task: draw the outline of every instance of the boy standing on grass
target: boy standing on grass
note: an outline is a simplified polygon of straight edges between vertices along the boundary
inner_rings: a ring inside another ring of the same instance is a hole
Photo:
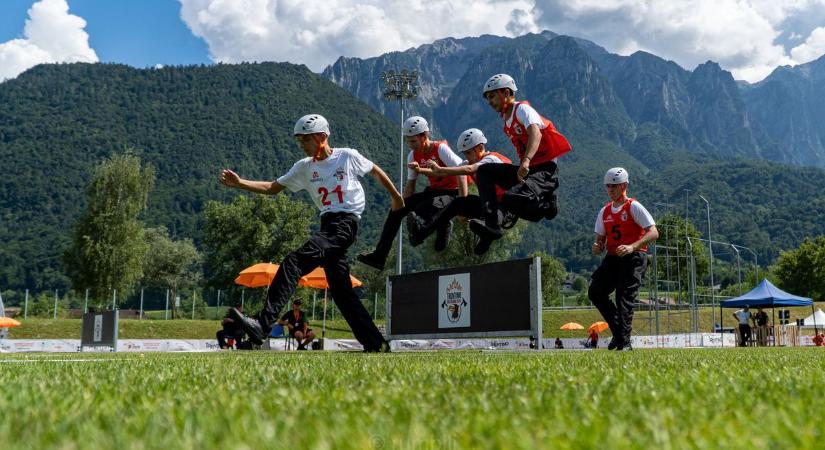
[[[254,181],[242,179],[232,170],[224,169],[218,178],[223,185],[258,193],[276,195],[286,188],[293,192],[306,190],[321,213],[321,226],[303,245],[285,257],[268,290],[266,303],[263,310],[253,317],[246,316],[238,309],[232,309],[232,315],[244,328],[251,341],[259,346],[278,318],[280,311],[292,296],[300,278],[319,266],[324,268],[333,299],[365,352],[387,352],[390,348],[352,288],[346,253],[355,240],[360,218],[365,206],[365,193],[358,178],[369,173],[391,194],[391,210],[403,209],[404,200],[382,169],[352,148],[331,148],[328,141],[330,130],[327,120],[319,114],[310,114],[299,119],[294,126],[294,138],[307,157],[300,160],[284,175],[273,181]]]
[[[595,242],[592,247],[592,255],[599,255],[607,249],[607,255],[592,276],[588,294],[589,298],[599,311],[611,330],[613,337],[608,346],[608,350],[632,350],[630,338],[632,329],[633,307],[648,264],[647,253],[647,246],[659,237],[653,218],[643,205],[634,199],[627,197],[627,189],[629,181],[628,172],[623,168],[618,167],[608,170],[604,177],[604,182],[610,201],[597,213],[595,225]],[[608,295],[616,290],[616,303],[612,303]]]

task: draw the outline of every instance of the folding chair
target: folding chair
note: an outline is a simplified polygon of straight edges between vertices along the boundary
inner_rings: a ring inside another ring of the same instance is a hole
[[[292,346],[293,338],[288,334],[288,329],[281,325],[275,325],[272,329],[269,337],[273,339],[284,339],[285,344],[284,346],[284,350],[291,350]]]

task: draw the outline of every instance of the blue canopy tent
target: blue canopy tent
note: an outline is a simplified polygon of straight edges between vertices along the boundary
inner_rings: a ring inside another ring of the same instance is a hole
[[[722,308],[760,307],[767,308],[799,306],[810,306],[813,314],[813,302],[811,298],[800,297],[786,292],[778,288],[765,278],[762,282],[749,292],[738,297],[720,302],[720,318],[723,326],[724,316],[722,313]],[[773,321],[775,324],[775,313]]]

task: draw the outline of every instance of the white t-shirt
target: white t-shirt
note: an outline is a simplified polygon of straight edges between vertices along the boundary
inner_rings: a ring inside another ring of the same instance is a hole
[[[450,167],[461,165],[462,161],[460,157],[454,153],[447,143],[441,143],[438,148],[438,155],[440,160],[445,164]],[[418,173],[409,168],[407,178],[409,180],[413,180],[417,179]],[[407,162],[408,164],[414,161],[413,151],[408,152]]]
[[[740,326],[741,325],[749,325],[749,323],[751,316],[751,311],[739,310],[734,313],[734,315],[738,318]]]
[[[293,192],[307,190],[321,214],[329,212],[346,212],[355,214],[360,217],[365,207],[365,196],[363,188],[357,177],[363,176],[373,169],[374,164],[356,150],[348,148],[333,148],[330,156],[325,159],[316,161],[309,157],[302,159],[295,163],[286,174],[278,178],[277,182]]]
[[[504,163],[500,158],[490,153],[488,153],[476,163],[480,166],[485,164],[492,163]],[[469,161],[465,159],[461,163],[461,165],[470,165]]]
[[[640,202],[634,200],[631,204],[630,208],[632,217],[635,223],[644,229],[646,229],[651,226],[655,225],[654,219],[646,209]],[[603,219],[605,206],[600,209],[596,217],[595,226],[595,233],[601,236],[606,236],[606,231],[604,227]],[[611,201],[611,212],[616,213],[625,205],[623,204],[616,208]]]
[[[530,105],[521,103],[517,108],[513,108],[520,123],[524,126],[525,129],[534,124],[538,125],[540,130],[546,127],[539,113]],[[513,112],[512,112],[504,124],[508,127],[512,125],[513,117]]]

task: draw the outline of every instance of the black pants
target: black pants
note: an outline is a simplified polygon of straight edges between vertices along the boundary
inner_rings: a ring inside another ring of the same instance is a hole
[[[496,185],[506,191],[520,184],[518,177],[519,166],[508,164],[485,164],[478,167],[477,175],[477,185],[483,208],[483,217],[488,225],[498,226],[501,216],[498,209],[502,206],[496,196]],[[529,179],[539,195],[550,195],[558,188],[557,167],[556,163],[551,161],[537,166],[531,166],[525,181]],[[521,218],[522,214],[503,205],[507,209]]]
[[[405,207],[395,211],[390,211],[385,221],[379,240],[373,253],[375,256],[386,259],[391,249],[394,240],[404,218],[408,214],[413,211],[426,221],[430,221],[433,215],[438,211],[448,206],[457,195],[457,190],[430,189],[429,187],[422,191],[405,198]],[[442,231],[446,233],[449,223],[443,225]]]
[[[480,197],[475,195],[470,195],[463,197],[457,197],[452,200],[447,207],[439,210],[425,222],[419,231],[422,239],[426,238],[438,229],[445,229],[453,218],[457,216],[461,216],[471,218],[478,218],[482,216],[482,203]]]
[[[328,281],[330,294],[342,315],[350,326],[356,339],[368,350],[378,350],[384,341],[383,337],[354,291],[351,285],[349,267],[346,257],[347,250],[355,242],[358,226],[358,219],[355,215],[347,213],[326,213],[321,216],[321,227],[302,246],[285,257],[268,290],[266,305],[258,316],[262,326],[267,332],[279,317],[279,313],[293,295],[301,277],[319,266],[323,267]]]
[[[751,337],[751,328],[749,324],[740,324],[739,327],[740,337],[740,341],[739,345],[746,348]]]
[[[631,335],[634,303],[648,264],[647,254],[638,252],[622,257],[611,255],[606,256],[597,270],[593,273],[588,293],[589,298],[608,324],[613,335],[623,345],[630,342]],[[615,289],[616,295],[615,305],[608,297]]]

